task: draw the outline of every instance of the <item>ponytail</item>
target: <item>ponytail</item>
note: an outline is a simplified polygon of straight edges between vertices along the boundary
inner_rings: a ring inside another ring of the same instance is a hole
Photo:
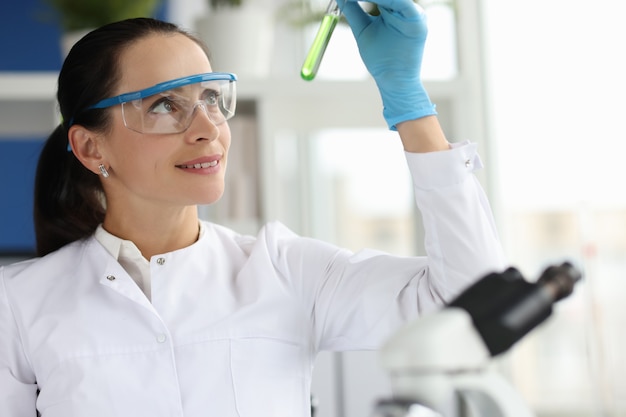
[[[71,152],[67,150],[68,143],[66,129],[60,124],[49,137],[41,152],[36,171],[34,193],[34,223],[36,239],[36,250],[38,256],[43,256],[71,242],[91,235],[103,220],[105,211],[103,190],[98,176],[85,168]]]

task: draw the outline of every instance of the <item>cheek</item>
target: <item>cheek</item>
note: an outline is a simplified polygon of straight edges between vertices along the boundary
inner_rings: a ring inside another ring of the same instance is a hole
[[[131,130],[125,127],[122,119],[121,112],[114,112],[111,131],[106,139],[109,142],[111,150],[120,155],[124,155],[129,152],[133,152],[138,142],[137,137],[138,133]]]
[[[224,156],[221,162],[223,166],[224,172],[225,173],[229,158],[231,145],[231,134],[230,129],[227,123],[225,123],[219,126],[220,133],[217,139],[220,145],[223,150],[223,154]]]
[[[220,126],[220,132],[219,141],[221,142],[222,146],[226,153],[227,155],[231,145],[231,131],[228,122],[227,122]]]
[[[112,133],[109,139],[111,146],[111,160],[109,161],[113,169],[120,175],[138,178],[153,174],[155,170],[160,164],[160,160],[162,156],[167,154],[163,150],[159,149],[160,145],[159,141],[153,140],[146,136],[132,131],[126,128],[122,124],[121,129],[115,128]],[[127,178],[129,181],[133,178]]]

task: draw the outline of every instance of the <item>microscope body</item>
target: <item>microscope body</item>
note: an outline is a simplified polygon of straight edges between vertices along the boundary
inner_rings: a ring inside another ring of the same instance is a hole
[[[582,276],[568,262],[558,266],[547,268],[536,283],[527,283],[516,269],[510,268],[501,273],[493,273],[479,280],[441,310],[424,316],[408,324],[390,338],[381,350],[382,364],[390,376],[393,398],[379,402],[375,415],[381,417],[412,417],[431,416],[454,417],[535,417],[521,396],[491,365],[491,359],[505,351],[551,314],[553,304],[572,292],[574,283]],[[422,412],[414,412],[418,407]],[[429,414],[422,410],[431,410]]]
[[[395,401],[404,403],[407,409],[413,404],[420,404],[444,417],[530,417],[534,416],[519,394],[514,390],[504,378],[490,368],[491,357],[488,349],[473,325],[470,315],[462,308],[447,308],[439,312],[431,314],[411,323],[389,340],[381,352],[383,365],[389,374]]]

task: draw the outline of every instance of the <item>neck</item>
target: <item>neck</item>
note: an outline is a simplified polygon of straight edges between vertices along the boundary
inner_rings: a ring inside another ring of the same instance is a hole
[[[149,260],[153,255],[174,251],[189,246],[197,241],[199,232],[199,221],[196,206],[188,206],[153,212],[145,210],[138,214],[134,215],[127,213],[117,213],[113,210],[108,209],[102,226],[110,233],[123,239],[132,241],[138,248],[144,257]]]

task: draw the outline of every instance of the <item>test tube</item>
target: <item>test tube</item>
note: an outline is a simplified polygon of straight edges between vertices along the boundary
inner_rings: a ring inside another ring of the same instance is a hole
[[[330,0],[328,6],[317,33],[312,43],[301,69],[301,77],[305,80],[310,81],[315,78],[325,51],[336,25],[340,18],[341,12],[336,0]]]

